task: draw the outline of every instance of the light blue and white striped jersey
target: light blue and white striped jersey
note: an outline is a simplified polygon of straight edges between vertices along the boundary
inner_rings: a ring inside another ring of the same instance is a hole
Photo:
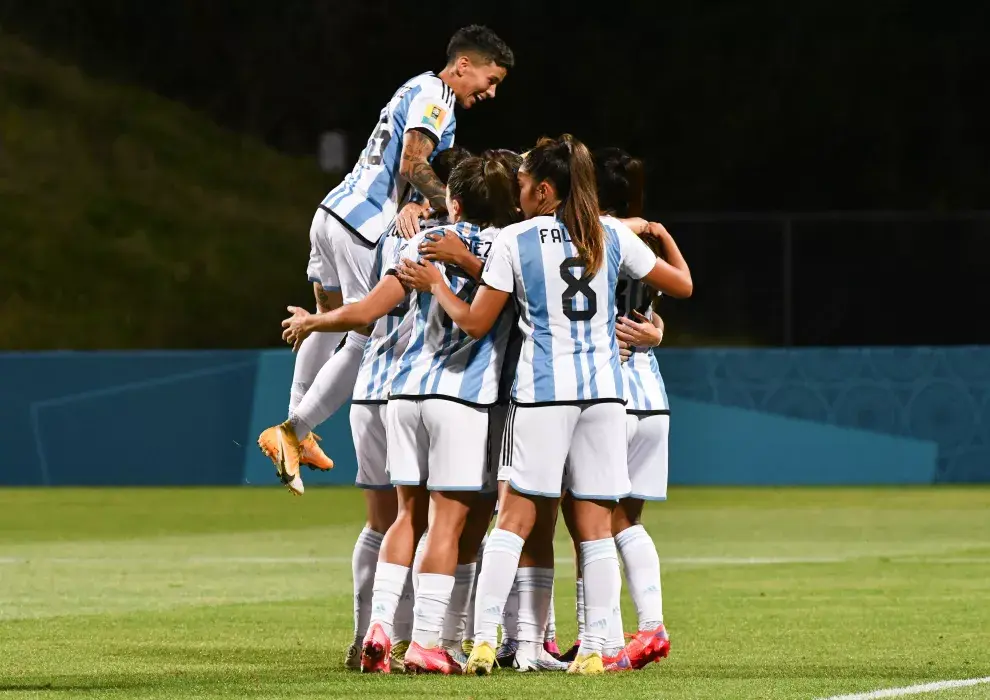
[[[519,327],[524,337],[512,392],[513,401],[520,404],[544,404],[624,400],[624,385],[615,336],[616,303],[615,292],[620,273],[639,280],[650,272],[656,261],[656,255],[626,227],[613,217],[602,217],[605,233],[605,259],[601,268],[594,276],[585,278],[583,264],[563,223],[554,216],[541,216],[505,228],[495,242],[483,275],[484,284],[514,294],[519,311]]]
[[[395,362],[405,350],[413,325],[413,318],[409,313],[409,298],[376,322],[365,346],[352,397],[353,403],[386,403],[390,391],[391,380],[395,372]],[[386,272],[394,267],[399,258],[399,253],[406,240],[397,232],[394,221],[380,240],[377,246],[375,263],[372,270],[371,287],[375,286]]]
[[[432,155],[453,146],[456,121],[454,114],[455,97],[452,90],[433,73],[425,73],[411,79],[398,89],[389,102],[381,111],[380,118],[352,172],[325,197],[321,205],[329,210],[369,243],[377,243],[397,212],[398,202],[405,199],[406,189],[412,187],[398,173],[405,131],[417,129],[428,133],[436,142]]]
[[[664,384],[653,347],[633,348],[629,360],[621,364],[625,383],[626,409],[628,413],[645,414],[664,412],[669,412],[669,403]],[[619,279],[616,290],[617,314],[638,322],[632,311],[637,311],[647,318],[651,318],[653,301],[661,294],[639,280],[623,276]]]
[[[431,293],[416,292],[411,296],[410,313],[415,319],[415,325],[407,348],[399,362],[392,384],[391,398],[445,398],[473,405],[490,405],[497,402],[500,373],[512,321],[511,309],[507,307],[500,315],[492,329],[477,341],[455,326]],[[435,228],[409,240],[400,256],[415,262],[420,259],[418,248],[427,234],[435,232],[442,235],[447,230],[454,230],[476,257],[486,260],[499,232],[496,228],[481,229],[467,222],[460,222],[452,226]],[[435,263],[446,277],[453,292],[468,303],[472,301],[479,284],[456,266]]]

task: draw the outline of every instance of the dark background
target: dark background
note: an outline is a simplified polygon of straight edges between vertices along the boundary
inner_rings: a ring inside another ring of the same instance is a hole
[[[611,2],[607,12],[585,12],[573,3],[520,1],[423,5],[409,2],[289,0],[257,2],[178,0],[151,2],[96,0],[13,2],[0,2],[2,27],[98,75],[147,87],[207,113],[226,128],[254,134],[289,154],[314,154],[320,133],[337,128],[347,132],[356,157],[383,103],[400,83],[416,73],[443,67],[445,44],[454,29],[472,21],[490,25],[514,48],[517,63],[495,101],[458,116],[458,142],[476,151],[488,147],[525,148],[541,135],[570,131],[592,146],[621,145],[648,164],[648,210],[677,234],[695,274],[696,298],[667,304],[668,321],[706,343],[881,344],[989,343],[990,302],[983,283],[990,249],[990,216],[972,212],[987,207],[990,108],[985,96],[990,57],[990,12],[985,5],[911,2]]]

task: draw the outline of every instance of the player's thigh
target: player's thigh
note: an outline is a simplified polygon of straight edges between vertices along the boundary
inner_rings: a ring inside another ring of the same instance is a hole
[[[333,217],[329,217],[326,224],[327,236],[332,253],[333,264],[344,304],[353,303],[365,297],[370,290],[376,252],[376,248],[352,232]]]
[[[340,291],[340,285],[334,260],[332,244],[329,239],[330,230],[327,225],[331,222],[337,224],[324,209],[317,209],[311,225],[310,236],[311,247],[307,269],[307,278],[316,285],[317,301],[323,311],[324,300],[320,295],[320,291],[331,293]]]
[[[568,457],[569,468],[568,489],[575,498],[586,500],[618,500],[629,493],[626,434],[626,413],[622,403],[606,402],[584,406],[574,429]]]
[[[442,399],[427,399],[422,402],[423,422],[430,437],[428,488],[432,491],[483,491],[488,483],[487,473],[488,453],[488,408],[476,407]]]
[[[499,481],[508,481],[513,489],[520,493],[533,496],[560,497],[564,466],[573,433],[581,414],[581,407],[572,405],[526,406],[511,405],[505,426],[507,451],[503,453],[499,474]]]
[[[387,455],[387,435],[385,423],[386,404],[352,404],[350,411],[350,421],[358,469],[355,483],[358,487],[370,489],[393,489],[386,467]]]
[[[421,402],[401,399],[388,401],[386,413],[387,456],[386,461],[391,484],[405,486],[416,486],[425,485],[428,475],[428,460],[429,438],[422,421]]]
[[[668,462],[669,414],[650,414],[634,416],[637,420],[636,431],[628,445],[628,471],[631,484],[629,496],[643,500],[666,500],[668,479]]]

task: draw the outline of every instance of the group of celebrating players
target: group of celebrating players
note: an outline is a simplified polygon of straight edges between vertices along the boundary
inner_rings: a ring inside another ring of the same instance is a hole
[[[661,341],[663,324],[653,308],[661,293],[687,298],[692,292],[691,272],[666,228],[642,219],[643,164],[619,149],[590,150],[570,135],[541,140],[525,154],[493,149],[476,156],[454,145],[455,111],[492,98],[514,62],[510,48],[487,27],[469,26],[453,34],[443,71],[409,79],[389,100],[355,168],[322,202],[313,219],[308,277],[314,284],[318,313],[290,306],[282,337],[297,351],[288,420],[261,433],[259,444],[293,494],[305,491],[299,467],[332,468],[312,431],[350,398],[352,431],[358,464],[357,484],[366,494],[367,522],[355,545],[353,557],[355,634],[345,665],[365,672],[490,673],[495,666],[589,674],[637,669],[667,655],[671,644],[663,623],[659,560],[655,545],[639,522],[645,501],[666,499],[669,407],[653,349]],[[553,537],[559,511],[575,544],[579,639],[564,655],[557,649],[553,605]],[[625,642],[620,611],[620,555],[638,618],[638,631]]]

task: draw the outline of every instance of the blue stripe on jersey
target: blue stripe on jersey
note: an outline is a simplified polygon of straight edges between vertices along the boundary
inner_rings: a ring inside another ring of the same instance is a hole
[[[638,407],[639,403],[639,397],[635,381],[629,381],[629,388],[631,395],[632,401],[632,405]],[[627,374],[634,374],[636,370],[631,369],[627,370]],[[632,361],[632,357],[627,363]]]
[[[452,353],[459,345],[452,342],[452,338],[454,331],[453,326],[445,329],[441,346],[442,350],[436,352],[428,370],[424,375],[420,385],[420,394],[427,393],[426,388],[429,382],[431,374],[435,373],[434,380],[430,389],[430,393],[436,393],[447,361]]]
[[[655,351],[650,351],[651,359],[651,368],[658,382],[663,402],[663,408],[669,409],[670,405],[666,390],[664,381],[660,372]]]
[[[615,335],[616,313],[615,299],[620,263],[620,246],[617,233],[611,226],[605,226],[608,275],[609,298],[608,303],[608,327],[611,349],[611,362],[617,390],[621,391],[623,385],[621,369],[619,358],[617,341]]]
[[[645,405],[645,410],[652,410],[652,405],[649,399],[649,395],[644,385],[639,372],[636,368],[633,368],[632,374],[635,385],[637,385],[642,392]]]
[[[398,168],[388,164],[381,171],[369,187],[366,199],[345,216],[346,220],[353,228],[358,229],[372,217],[382,212],[382,203],[387,202],[394,187]],[[393,113],[392,136],[382,156],[383,161],[389,164],[393,164],[398,161],[403,141],[407,115],[410,103],[422,90],[422,86],[417,86],[407,92],[402,98]]]
[[[484,338],[476,342],[468,359],[458,396],[464,400],[477,403],[485,374],[490,364],[495,344],[495,339],[500,331],[500,327],[504,320],[504,314],[500,314],[493,327]]]
[[[571,339],[574,344],[573,353],[573,358],[575,369],[577,399],[585,399],[585,389],[584,372],[582,364],[583,348],[579,336],[578,321],[570,319],[570,323]],[[562,245],[565,250],[565,257],[569,258],[574,256],[575,252],[570,242],[562,235]],[[593,359],[592,357],[583,357],[589,363],[589,370],[593,375],[593,370],[591,366]],[[581,273],[586,273],[585,267],[579,268]],[[576,298],[572,298],[570,303],[575,304]],[[561,222],[560,228],[566,230]],[[573,275],[573,268],[570,270]]]
[[[534,377],[534,402],[556,401],[553,361],[552,334],[549,323],[549,312],[547,302],[545,274],[538,228],[535,227],[518,236],[517,240],[528,313],[533,329],[534,356],[532,361]]]
[[[590,320],[585,322],[585,341],[588,347],[589,364],[595,356],[596,347],[592,339],[592,325]],[[596,372],[592,372],[590,379],[591,395],[591,399],[597,399],[599,395],[597,383],[597,376]]]
[[[392,393],[400,393],[409,375],[413,360],[422,352],[424,344],[425,333],[416,328],[414,331],[416,338],[403,354],[400,360],[400,366],[393,380],[393,389]],[[417,326],[420,324],[426,325],[430,305],[429,303],[423,304],[421,300],[417,300],[419,305],[419,315],[416,321]],[[422,295],[426,293],[417,292],[417,294]]]

